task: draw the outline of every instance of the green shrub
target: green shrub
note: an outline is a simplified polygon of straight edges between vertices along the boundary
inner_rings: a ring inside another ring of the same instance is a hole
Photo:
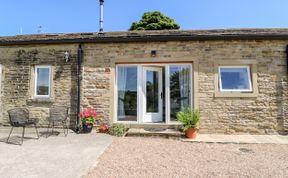
[[[196,128],[198,126],[200,119],[200,112],[197,110],[191,110],[193,109],[186,107],[188,108],[185,108],[179,112],[178,112],[176,116],[178,121],[182,122],[183,124],[183,131],[185,131],[190,128]]]
[[[109,128],[108,132],[110,135],[117,136],[119,137],[124,135],[127,130],[128,130],[124,124],[114,123],[116,124],[114,124]]]

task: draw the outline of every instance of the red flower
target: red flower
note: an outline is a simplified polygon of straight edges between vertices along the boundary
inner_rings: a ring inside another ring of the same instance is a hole
[[[97,115],[96,111],[92,108],[87,108],[85,109],[81,112],[79,114],[80,119],[81,117],[82,124],[94,124],[95,122],[96,117]]]
[[[91,118],[96,118],[97,114],[95,110],[91,108],[87,108],[81,112],[80,113],[79,115],[81,119],[89,118],[93,117]]]

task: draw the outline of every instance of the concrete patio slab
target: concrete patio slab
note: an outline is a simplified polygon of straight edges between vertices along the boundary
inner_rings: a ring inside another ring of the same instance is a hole
[[[204,134],[198,134],[196,139],[189,139],[185,138],[181,139],[182,141],[189,142],[198,142],[217,143],[233,143],[252,144],[288,144],[288,135],[222,135]]]
[[[1,177],[18,178],[24,177],[35,178],[41,177],[42,178],[46,178],[80,177],[86,174],[89,169],[97,163],[97,159],[111,143],[114,137],[104,134],[97,134],[95,131],[89,134],[76,134],[72,131],[65,137],[62,130],[59,129],[59,131],[45,139],[47,129],[39,129],[41,137],[37,140],[31,138],[36,136],[33,128],[27,130],[25,136],[30,138],[25,138],[22,146],[17,145],[20,141],[22,128],[16,128],[12,135],[11,144],[5,144],[10,128],[0,128],[0,173]]]

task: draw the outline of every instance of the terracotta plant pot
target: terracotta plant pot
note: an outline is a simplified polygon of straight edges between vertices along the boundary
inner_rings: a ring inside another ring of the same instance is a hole
[[[197,135],[197,129],[195,128],[190,128],[186,130],[185,133],[186,137],[191,139],[195,139]]]
[[[83,124],[83,128],[82,133],[90,133],[91,132],[93,128],[93,124]]]
[[[107,127],[104,125],[100,125],[98,130],[100,134],[101,133],[107,133],[108,131],[108,127]]]

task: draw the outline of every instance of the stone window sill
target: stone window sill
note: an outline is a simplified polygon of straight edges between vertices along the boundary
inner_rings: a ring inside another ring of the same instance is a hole
[[[221,97],[238,98],[236,97],[241,98],[254,98],[258,97],[258,93],[255,92],[251,93],[247,93],[231,92],[215,92],[214,97]]]
[[[27,100],[27,103],[53,103],[54,101],[54,99],[52,98],[35,98]]]

